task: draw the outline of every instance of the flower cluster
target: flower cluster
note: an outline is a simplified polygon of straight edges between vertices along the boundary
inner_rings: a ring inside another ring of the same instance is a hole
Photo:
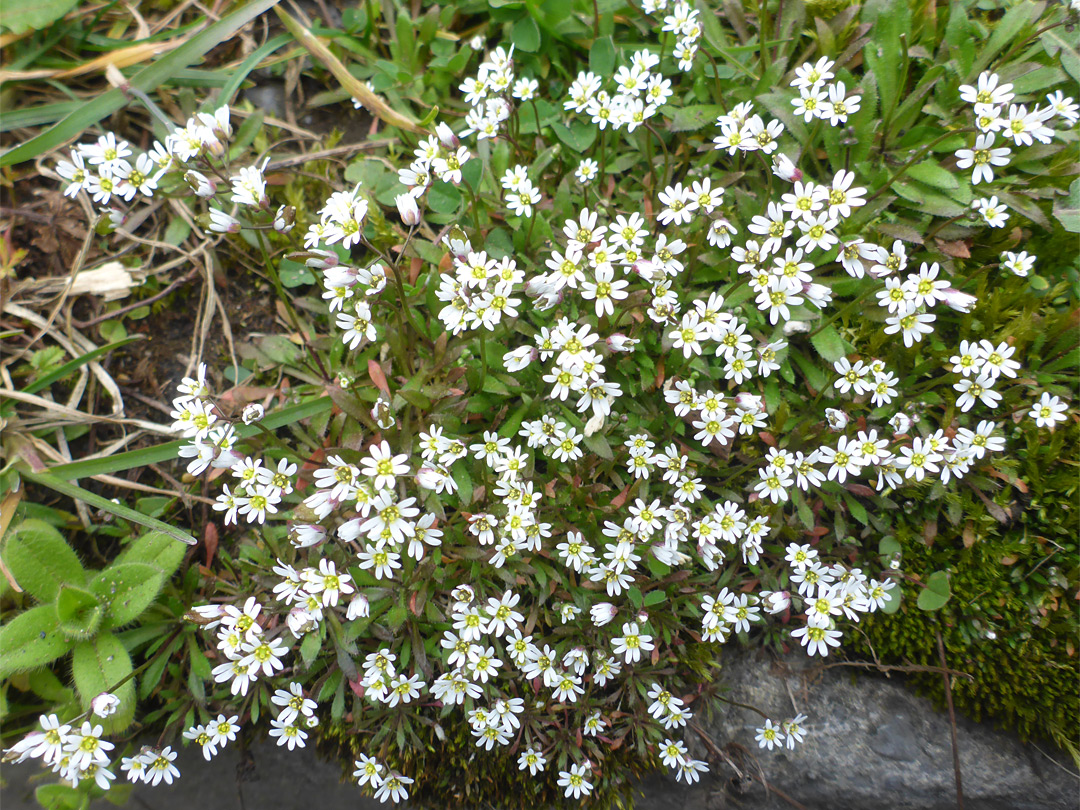
[[[71,723],[63,723],[54,715],[42,715],[39,719],[40,730],[32,732],[3,753],[5,761],[21,762],[31,759],[38,759],[74,788],[85,782],[93,783],[101,790],[108,791],[117,777],[110,768],[113,763],[110,753],[116,746],[103,738],[103,727],[85,720],[79,728]],[[141,782],[157,786],[162,782],[170,785],[180,772],[173,763],[178,754],[168,746],[160,750],[144,747],[135,757],[121,757],[120,766],[131,782]]]

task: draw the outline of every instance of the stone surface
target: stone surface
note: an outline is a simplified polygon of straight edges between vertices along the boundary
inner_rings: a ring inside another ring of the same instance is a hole
[[[787,719],[800,712],[807,714],[807,741],[794,752],[761,752],[753,741],[761,716],[733,705],[711,720],[696,718],[719,749],[739,768],[743,778],[722,761],[697,785],[678,784],[664,774],[643,781],[638,810],[778,810],[801,807],[811,810],[949,810],[956,808],[949,720],[927,701],[906,692],[899,678],[888,679],[841,667],[814,672],[815,662],[798,653],[777,662],[760,653],[733,655],[726,669],[731,701],[757,706],[775,719]],[[174,786],[137,787],[129,807],[146,810],[368,810],[381,806],[350,783],[340,783],[338,766],[318,760],[310,749],[293,752],[262,742],[244,760],[234,746],[207,764],[193,748],[182,749],[178,763],[183,776]],[[1040,751],[988,726],[959,719],[958,735],[966,810],[1076,810],[1080,805],[1080,781]],[[0,808],[14,810],[34,807],[29,780],[39,769],[27,764],[0,769],[7,784],[0,793]],[[709,759],[707,745],[689,729],[683,735],[694,756]],[[769,793],[748,774],[762,773],[774,790]]]

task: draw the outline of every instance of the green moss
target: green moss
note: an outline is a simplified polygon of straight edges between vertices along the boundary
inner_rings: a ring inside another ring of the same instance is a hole
[[[1078,430],[1075,425],[1062,429],[1047,443],[1030,443],[1021,460],[1028,493],[1005,487],[994,500],[1001,509],[997,519],[967,497],[960,504],[963,517],[956,526],[944,522],[938,535],[926,543],[925,520],[936,520],[942,505],[919,504],[898,518],[896,535],[903,548],[903,571],[923,579],[933,570],[948,570],[953,597],[939,612],[926,612],[915,607],[920,584],[905,581],[902,610],[895,616],[872,615],[864,624],[865,637],[858,652],[889,664],[940,665],[935,632],[941,632],[949,668],[970,674],[972,678],[953,678],[953,698],[958,711],[976,720],[989,720],[1016,730],[1022,738],[1047,738],[1073,752],[1080,733],[1080,680],[1078,676],[1076,611],[1078,518],[1075,469],[1059,460],[1060,445],[1076,446]],[[917,690],[944,706],[944,680],[937,674],[914,674],[909,679]]]

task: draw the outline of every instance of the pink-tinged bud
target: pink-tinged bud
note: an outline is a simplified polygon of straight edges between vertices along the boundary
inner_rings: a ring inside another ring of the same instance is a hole
[[[630,270],[647,281],[651,281],[656,278],[661,269],[655,262],[645,259],[640,259],[633,264]]]
[[[320,544],[325,541],[327,535],[326,529],[319,525],[315,524],[294,524],[290,527],[289,534],[290,543],[299,548],[305,548],[314,546]]]
[[[786,591],[778,591],[772,592],[764,591],[761,593],[762,603],[766,611],[770,614],[778,614],[788,609],[791,604],[791,600],[790,593]]]
[[[610,350],[614,352],[621,352],[626,353],[633,352],[639,340],[632,338],[620,333],[617,333],[607,337],[606,342]]]
[[[99,717],[108,717],[115,713],[120,705],[120,699],[114,694],[103,692],[91,700],[91,708],[94,714]]]
[[[314,249],[304,254],[298,254],[306,257],[305,264],[310,268],[324,270],[340,265],[340,259],[334,251]]]
[[[437,469],[427,466],[422,466],[417,472],[415,479],[416,483],[422,488],[428,490],[436,490],[440,484],[443,476]]]
[[[794,183],[802,179],[803,174],[787,156],[779,153],[773,156],[773,165],[772,170],[774,175],[785,181]]]
[[[593,622],[596,627],[601,627],[609,623],[614,619],[618,612],[618,608],[613,604],[605,602],[601,602],[593,605],[590,609],[591,617]]]
[[[946,288],[940,293],[944,303],[954,310],[963,313],[967,313],[971,312],[978,299],[973,295],[967,294],[952,288]]]
[[[738,407],[749,412],[764,412],[765,405],[762,397],[745,392],[740,392],[735,397],[735,401]]]
[[[185,620],[202,626],[207,630],[212,629],[218,625],[225,614],[223,605],[209,604],[192,607],[184,616]]]
[[[420,223],[421,215],[415,198],[410,194],[397,195],[395,199],[399,214],[404,224],[410,227],[414,227]]]
[[[648,622],[649,618],[649,614],[643,609],[637,613],[636,617],[636,621],[640,624],[644,624]]]
[[[108,216],[110,226],[114,229],[121,227],[128,219],[128,213],[119,209],[110,209]]]
[[[358,618],[368,617],[370,613],[370,607],[368,598],[362,594],[356,594],[349,603],[346,616],[349,621]]]
[[[444,122],[440,122],[436,126],[435,132],[441,144],[447,149],[456,150],[460,143],[460,141],[456,135],[451,129],[448,124]]]
[[[538,358],[539,354],[535,346],[523,346],[510,352],[507,352],[503,357],[504,366],[508,372],[514,373],[523,369]]]
[[[839,409],[827,408],[825,411],[827,421],[830,429],[837,432],[844,431],[850,422],[850,416],[844,411]]]

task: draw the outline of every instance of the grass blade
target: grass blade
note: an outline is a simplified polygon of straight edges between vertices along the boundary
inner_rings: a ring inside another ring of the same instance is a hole
[[[100,458],[74,462],[49,468],[49,474],[57,479],[68,480],[115,472],[176,459],[179,447],[187,441],[182,440],[126,452]],[[266,417],[261,424],[269,431],[315,415],[331,408],[333,404],[329,397],[321,397],[311,401],[288,407]],[[261,431],[255,426],[241,426],[238,431],[241,438],[249,437]]]
[[[95,349],[62,365],[25,388],[24,393],[33,394],[48,387],[84,365],[113,350],[124,346],[137,340],[143,339],[142,335],[134,335]]]
[[[280,0],[255,0],[214,23],[167,55],[149,65],[130,79],[130,86],[146,93],[151,92],[181,69],[189,66],[214,47],[232,36],[243,26],[259,15],[276,5]],[[58,147],[76,137],[86,129],[122,107],[128,102],[128,98],[120,89],[114,88],[76,110],[52,127],[23,144],[0,154],[0,168],[27,161]]]
[[[251,72],[256,67],[268,56],[293,41],[293,37],[287,34],[283,34],[268,41],[254,52],[235,70],[233,74],[223,87],[216,100],[212,103],[208,101],[205,107],[218,107],[228,104],[232,104],[234,97],[243,82]]]
[[[88,491],[69,481],[58,478],[48,473],[36,473],[21,468],[18,475],[32,482],[48,488],[129,521],[163,533],[188,545],[196,545],[197,541],[190,535],[163,522],[147,516]]]

